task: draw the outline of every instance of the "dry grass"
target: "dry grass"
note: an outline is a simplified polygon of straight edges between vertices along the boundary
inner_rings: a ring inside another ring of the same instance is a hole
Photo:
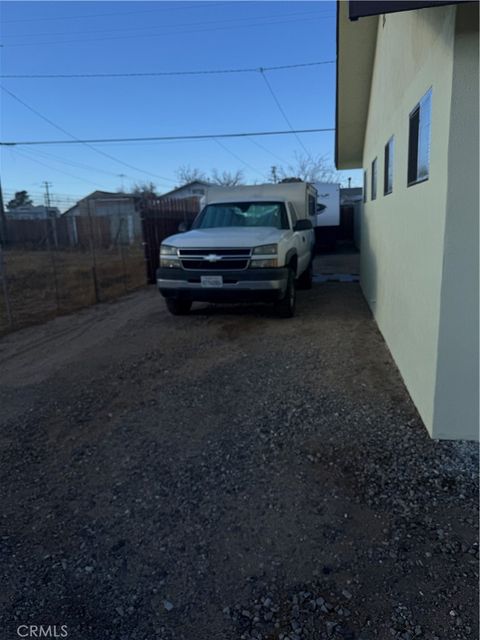
[[[69,313],[97,302],[92,254],[88,251],[72,250],[63,250],[54,252],[15,249],[4,252],[4,258],[8,291],[13,319],[14,329],[42,322],[58,315]],[[111,249],[96,249],[96,272],[98,287],[98,298],[101,302],[111,300],[146,285],[146,276],[143,249],[138,246]],[[10,330],[3,293],[0,288],[0,333],[5,333]]]

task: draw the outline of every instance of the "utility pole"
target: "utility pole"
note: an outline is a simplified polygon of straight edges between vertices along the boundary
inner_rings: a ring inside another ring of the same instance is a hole
[[[49,210],[51,205],[50,194],[49,188],[53,185],[47,181],[44,181],[45,191],[45,195],[44,197],[45,201],[45,205],[47,209],[47,214],[49,214]]]
[[[51,201],[49,188],[54,185],[46,181],[44,182],[45,190],[45,202],[47,218],[50,222],[51,228],[52,228],[53,240],[55,247],[58,247],[58,241],[56,223],[56,216],[52,215],[51,208]]]
[[[277,167],[276,166],[272,166],[271,169],[272,178],[274,183],[276,184],[278,181],[277,171]]]
[[[121,192],[124,193],[124,179],[126,176],[125,174],[121,173],[122,174],[118,174],[118,178],[119,176],[121,179]]]
[[[349,177],[348,180],[348,187],[350,190],[351,186],[351,177]]]

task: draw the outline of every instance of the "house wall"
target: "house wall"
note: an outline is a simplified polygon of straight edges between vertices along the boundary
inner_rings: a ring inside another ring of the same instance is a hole
[[[443,256],[448,180],[448,154],[456,7],[450,6],[379,16],[377,41],[363,156],[363,167],[367,169],[367,199],[362,212],[361,247],[361,285],[380,329],[390,349],[411,396],[429,431],[433,434],[434,410],[442,283]],[[407,171],[409,114],[431,86],[432,90],[430,174],[428,181],[407,187]],[[395,135],[393,193],[383,196],[384,148],[391,135]],[[371,162],[377,157],[377,199],[371,201]]]
[[[478,223],[479,201],[478,183],[479,171],[479,120],[478,5],[458,6],[457,13],[453,68],[453,87],[450,117],[450,138],[448,154],[448,181],[440,319],[433,436],[441,438],[458,437],[472,439],[477,438],[479,425],[478,400],[479,383],[478,360],[478,322],[479,318],[478,275],[478,246],[479,230]]]
[[[110,220],[110,236],[114,242],[131,243],[142,236],[142,221],[134,199],[130,197],[110,198],[104,196],[93,198],[84,198],[66,212],[65,217],[72,220],[69,226],[70,232],[70,239],[73,244],[77,244],[79,237],[79,231],[78,226],[75,221],[76,216],[83,218],[91,215],[92,217],[107,218]]]

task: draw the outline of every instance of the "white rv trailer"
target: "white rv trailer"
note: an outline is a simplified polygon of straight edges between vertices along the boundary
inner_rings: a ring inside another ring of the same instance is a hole
[[[339,226],[340,222],[340,184],[336,183],[325,183],[317,182],[313,184],[317,190],[317,210],[315,226],[325,226],[332,227]]]
[[[336,183],[316,182],[314,185],[317,191],[317,210],[314,222],[317,248],[328,249],[334,249],[338,240],[340,225],[340,184]]]

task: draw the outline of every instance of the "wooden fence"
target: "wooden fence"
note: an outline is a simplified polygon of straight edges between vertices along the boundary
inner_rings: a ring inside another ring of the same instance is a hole
[[[140,205],[143,235],[144,239],[145,255],[148,282],[153,285],[156,281],[156,271],[159,265],[159,251],[161,242],[167,237],[178,232],[180,222],[191,224],[199,211],[200,205],[198,197],[191,198],[175,199],[154,198],[141,201]]]

